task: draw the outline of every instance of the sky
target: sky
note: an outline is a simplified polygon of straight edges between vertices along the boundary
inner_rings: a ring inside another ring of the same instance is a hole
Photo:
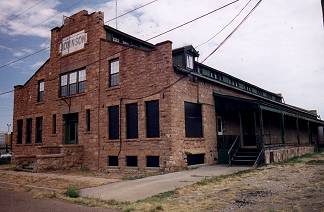
[[[286,103],[307,109],[316,109],[324,119],[324,97],[323,93],[324,67],[324,31],[321,6],[320,0],[263,0],[253,13],[224,45],[204,63],[215,68],[273,92],[282,94]],[[83,9],[90,11],[103,11],[105,15],[105,21],[115,17],[115,0],[72,0],[68,1],[58,0],[0,0],[0,66],[10,61],[27,55],[48,46],[50,41],[50,29],[62,25],[63,15],[69,16]],[[117,24],[118,29],[144,40],[226,4],[234,0],[158,0],[158,1],[118,19]],[[197,46],[211,38],[239,12],[249,0],[240,0],[234,4],[184,27],[150,41],[152,44],[167,40],[173,41],[173,48],[189,45]],[[0,69],[0,93],[12,90],[14,85],[24,84],[33,74],[49,57],[48,50]],[[209,42],[197,48],[200,54],[198,61],[202,61],[210,52],[214,50],[245,16],[258,1],[252,0],[237,19],[225,30]],[[13,93],[0,96],[0,131],[7,131],[7,123],[12,123],[13,109]],[[152,0],[118,0],[117,14],[121,14]],[[110,21],[108,25],[116,28],[116,21]]]

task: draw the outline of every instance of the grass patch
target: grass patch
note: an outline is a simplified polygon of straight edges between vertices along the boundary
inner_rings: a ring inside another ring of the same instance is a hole
[[[71,198],[76,198],[80,196],[80,191],[76,186],[70,185],[69,185],[66,192],[65,191],[65,195]]]
[[[309,165],[324,165],[324,160],[309,160],[311,161],[307,161],[306,164]]]

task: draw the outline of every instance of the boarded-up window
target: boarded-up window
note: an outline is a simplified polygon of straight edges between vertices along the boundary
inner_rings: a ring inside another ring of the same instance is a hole
[[[27,144],[31,144],[32,140],[32,119],[30,118],[29,117],[26,121],[26,136],[25,143]]]
[[[205,161],[204,160],[205,154],[188,154],[187,157],[187,164],[190,165],[204,164]]]
[[[118,160],[118,156],[108,156],[108,166],[118,166],[119,165]]]
[[[22,144],[22,140],[23,128],[23,120],[17,120],[17,144]]]
[[[131,167],[137,167],[138,165],[138,161],[137,156],[126,156],[126,166]]]
[[[201,104],[199,104],[186,102],[184,103],[185,109],[185,133],[186,137],[191,138],[196,138],[203,137],[202,128],[202,115]]]
[[[133,139],[138,138],[138,107],[137,103],[133,103],[131,104],[127,104],[126,107],[126,123],[127,139]]]
[[[146,102],[146,129],[147,137],[149,138],[160,137],[160,133],[159,114],[159,101],[157,100],[152,101]]]
[[[90,109],[87,109],[86,112],[86,131],[90,131],[91,130],[90,119]]]
[[[52,134],[56,134],[56,114],[53,114],[52,117]]]
[[[108,107],[108,129],[109,139],[113,140],[114,139],[119,139],[119,106],[112,106]]]
[[[160,167],[160,165],[159,156],[147,156],[146,159],[146,166],[149,167]]]
[[[42,143],[42,138],[43,122],[43,117],[37,117],[36,120],[36,136],[35,143]]]

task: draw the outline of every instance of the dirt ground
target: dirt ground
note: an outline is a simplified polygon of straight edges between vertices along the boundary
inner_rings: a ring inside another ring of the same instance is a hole
[[[231,176],[207,179],[191,186],[189,186],[167,193],[128,205],[127,210],[146,211],[243,211],[324,211],[324,153],[309,155],[300,159],[294,159],[282,164],[276,164],[251,171],[238,173]]]
[[[133,203],[110,201],[104,201],[96,199],[84,198],[71,198],[65,197],[62,193],[49,195],[38,195],[38,197],[56,198],[74,203],[95,207],[115,208],[127,211],[307,211],[324,211],[324,152],[308,155],[302,158],[294,159],[284,163],[276,164],[249,171],[244,171],[231,175],[207,178],[195,184],[157,195],[153,197]],[[74,186],[76,182],[57,180],[59,179],[25,178],[13,177],[10,175],[0,174],[1,181],[7,181],[20,184],[23,189],[25,184],[38,185],[42,186],[47,185],[60,189],[64,189],[73,182]],[[91,182],[83,183],[76,186],[82,187],[95,186]]]

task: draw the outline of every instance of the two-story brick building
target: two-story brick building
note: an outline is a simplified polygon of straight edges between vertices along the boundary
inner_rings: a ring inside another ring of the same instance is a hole
[[[24,85],[15,86],[14,105],[14,134],[13,151],[16,164],[22,167],[31,167],[36,171],[77,167],[84,167],[92,170],[151,171],[165,170],[170,171],[201,163],[209,164],[232,161],[234,163],[259,163],[265,158],[267,162],[274,161],[313,150],[318,139],[317,129],[324,124],[314,113],[283,103],[281,95],[270,92],[197,62],[198,52],[191,46],[172,50],[172,41],[166,41],[154,45],[124,33],[104,24],[103,12],[90,13],[81,11],[65,20],[63,26],[52,29],[50,57]]]

